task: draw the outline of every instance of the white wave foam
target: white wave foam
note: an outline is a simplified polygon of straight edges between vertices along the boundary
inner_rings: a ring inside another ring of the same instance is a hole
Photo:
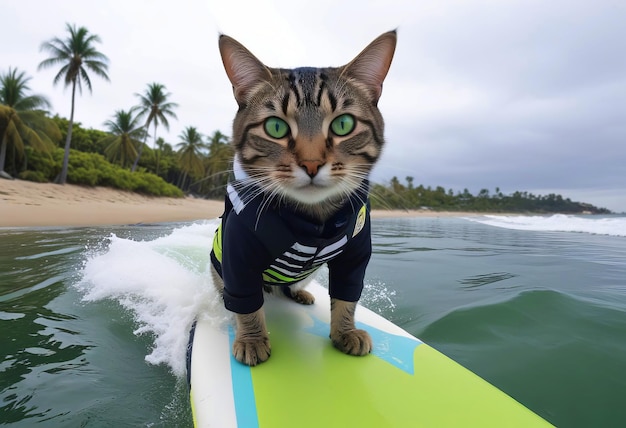
[[[605,217],[577,216],[557,214],[550,216],[506,216],[488,215],[481,217],[472,217],[467,219],[479,223],[508,229],[538,231],[569,232],[574,232],[623,237],[626,237],[626,217]]]
[[[84,294],[84,300],[92,302],[107,299],[115,300],[131,312],[138,326],[134,334],[151,334],[154,338],[153,350],[145,357],[150,364],[167,364],[175,375],[182,376],[186,373],[186,349],[190,327],[197,317],[207,317],[217,323],[223,323],[228,317],[213,286],[209,272],[210,250],[217,220],[175,229],[170,235],[150,241],[137,241],[111,236],[105,251],[89,256],[84,264],[81,280],[77,286]]]
[[[153,338],[153,347],[145,359],[151,364],[166,364],[176,376],[183,377],[186,372],[186,350],[190,328],[195,319],[202,317],[221,325],[231,319],[212,283],[210,272],[210,253],[214,233],[218,224],[216,220],[174,229],[170,235],[149,241],[137,241],[111,236],[103,249],[93,252],[84,263],[81,279],[76,287],[83,293],[83,300],[89,302],[112,300],[117,302],[131,313],[138,326],[133,333],[137,335],[150,334]],[[395,306],[392,299],[396,292],[388,290],[383,283],[366,284],[362,300],[365,305],[384,310],[392,310]],[[315,277],[315,281],[327,284],[328,271],[325,266]]]
[[[396,293],[394,289],[389,289],[383,281],[371,281],[366,284],[360,302],[362,305],[378,313],[383,315],[387,312],[393,312],[396,307],[394,300]]]

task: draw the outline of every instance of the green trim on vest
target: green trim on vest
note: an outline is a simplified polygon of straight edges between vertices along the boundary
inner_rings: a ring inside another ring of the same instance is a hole
[[[215,233],[213,243],[213,251],[216,258],[221,264],[222,260],[222,224],[221,221]]]

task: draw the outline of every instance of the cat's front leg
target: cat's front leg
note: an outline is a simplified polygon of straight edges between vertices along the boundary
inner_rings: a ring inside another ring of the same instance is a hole
[[[270,357],[271,349],[269,337],[266,326],[263,308],[249,314],[235,314],[236,319],[237,329],[232,351],[235,359],[244,364],[250,366],[254,366],[265,361]]]
[[[373,347],[373,344],[370,335],[364,330],[355,328],[354,315],[356,307],[356,302],[349,302],[333,298],[331,301],[331,316],[330,337],[334,346],[341,351],[349,355],[362,356],[370,353]]]

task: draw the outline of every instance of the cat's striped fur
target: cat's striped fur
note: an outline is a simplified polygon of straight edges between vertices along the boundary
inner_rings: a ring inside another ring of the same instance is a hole
[[[220,53],[239,108],[234,120],[232,140],[236,154],[236,169],[242,171],[239,178],[249,182],[254,192],[263,192],[269,203],[288,204],[307,217],[322,222],[333,215],[349,196],[366,183],[368,176],[384,145],[383,120],[377,105],[382,89],[382,84],[391,63],[396,43],[396,32],[392,31],[379,36],[354,59],[343,67],[280,69],[266,66],[237,41],[223,34],[219,40]],[[264,361],[271,354],[262,309],[251,314],[237,316],[237,332],[233,352],[238,360],[250,365]],[[372,345],[368,334],[354,327],[354,310],[356,303],[333,300],[331,312],[331,338],[336,347],[349,354],[362,355],[369,353]],[[305,290],[292,291],[293,299],[310,305],[313,297]]]
[[[394,50],[396,38],[395,32],[388,32],[379,37],[348,65],[337,68],[318,68],[278,69],[265,66],[239,43],[227,36],[220,37],[220,48],[227,73],[232,83],[239,109],[234,120],[232,141],[243,169],[269,194],[298,204],[303,211],[319,219],[327,218],[341,201],[361,184],[380,155],[384,143],[383,120],[377,105]],[[345,136],[338,136],[331,131],[331,121],[343,114],[351,114],[356,120],[355,130]],[[290,132],[282,139],[271,138],[264,130],[264,123],[270,117],[280,118],[288,124]]]

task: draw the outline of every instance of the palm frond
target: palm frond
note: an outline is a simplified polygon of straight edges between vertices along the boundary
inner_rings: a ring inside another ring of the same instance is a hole
[[[13,120],[8,123],[6,131],[6,136],[18,154],[22,154],[24,150],[24,143],[19,131],[20,131],[21,125],[18,120]]]
[[[101,42],[100,36],[90,33],[86,28],[66,23],[66,29],[69,35],[64,41],[57,37],[41,44],[40,50],[48,52],[50,56],[39,64],[39,69],[62,65],[61,69],[53,81],[55,85],[63,79],[66,87],[75,82],[81,94],[83,82],[92,93],[92,86],[87,69],[105,80],[110,81],[107,73],[108,69],[108,58],[96,49],[95,44]]]

